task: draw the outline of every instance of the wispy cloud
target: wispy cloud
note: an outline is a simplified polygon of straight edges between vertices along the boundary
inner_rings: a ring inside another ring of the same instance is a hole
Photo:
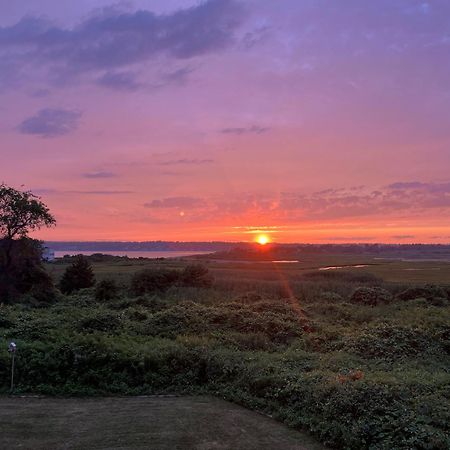
[[[193,72],[194,69],[188,67],[184,67],[170,72],[165,73],[160,77],[161,81],[161,84],[165,85],[170,84],[180,85],[184,84],[187,80],[189,75]]]
[[[215,162],[213,159],[179,159],[175,160],[171,160],[158,162],[157,164],[163,166],[184,165],[200,165],[211,164]]]
[[[257,125],[252,125],[254,126],[246,127],[236,127],[224,128],[220,130],[221,133],[226,134],[240,135],[249,134],[261,134],[269,131],[269,127],[264,127]]]
[[[154,200],[143,205],[147,208],[162,208],[160,209],[169,208],[193,208],[204,207],[206,204],[204,200],[200,198],[190,197],[171,197],[158,200]]]
[[[97,80],[97,84],[104,87],[111,89],[130,92],[135,91],[142,87],[143,85],[142,83],[138,82],[135,73],[129,72],[107,71],[101,76]]]
[[[74,194],[87,195],[116,195],[133,194],[134,192],[135,191],[123,190],[89,190],[85,191],[81,190],[73,190],[71,191],[65,191],[64,193]]]
[[[306,195],[301,193],[293,192],[260,195],[243,193],[201,198],[193,197],[177,197],[153,200],[144,206],[157,209],[164,215],[164,210],[177,207],[190,209],[190,216],[192,220],[222,221],[231,218],[257,218],[262,223],[267,220],[275,221],[279,223],[312,222],[327,220],[333,221],[345,219],[361,218],[400,217],[404,216],[413,217],[420,217],[429,214],[430,209],[438,209],[442,211],[443,216],[450,216],[450,195],[443,189],[448,183],[421,183],[420,186],[428,186],[418,191],[410,186],[402,189],[397,183],[394,189],[391,185],[377,189],[361,188],[357,190],[351,188],[328,189]],[[398,239],[411,239],[415,237],[407,234],[394,237]]]
[[[133,194],[136,192],[129,190],[69,190],[50,188],[40,188],[36,189],[32,189],[32,192],[37,195],[55,195],[59,196],[70,195],[107,195],[105,196],[114,195],[120,195]]]
[[[117,174],[113,173],[114,172],[102,171],[96,171],[92,172],[84,173],[83,176],[84,178],[95,179],[99,178],[101,179],[106,178],[110,178],[117,177]]]

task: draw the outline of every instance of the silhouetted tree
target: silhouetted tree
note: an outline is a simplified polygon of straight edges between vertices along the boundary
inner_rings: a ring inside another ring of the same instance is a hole
[[[36,299],[49,300],[54,296],[53,284],[50,278],[42,266],[42,247],[40,242],[27,237],[28,233],[46,226],[54,226],[55,220],[48,208],[39,198],[28,191],[23,192],[0,183],[0,302],[9,302],[22,294],[29,293]]]
[[[29,191],[19,191],[4,184],[0,184],[0,239],[12,239],[20,237],[26,237],[30,231],[37,230],[44,226],[48,227],[56,224],[55,219],[49,211],[48,207],[36,196]]]
[[[75,256],[75,258],[73,263],[65,270],[60,282],[60,290],[65,294],[69,294],[80,289],[91,287],[95,284],[95,277],[91,266],[88,260],[81,255]]]

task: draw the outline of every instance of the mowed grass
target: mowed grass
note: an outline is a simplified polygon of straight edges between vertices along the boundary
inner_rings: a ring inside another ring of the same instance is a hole
[[[193,449],[206,450],[211,449],[255,450],[274,449],[317,450],[325,448],[303,433],[291,429],[265,416],[216,398],[203,396],[199,397],[154,397],[74,399],[24,398],[1,398],[0,403],[0,449],[7,449],[113,449],[152,449],[156,450]]]

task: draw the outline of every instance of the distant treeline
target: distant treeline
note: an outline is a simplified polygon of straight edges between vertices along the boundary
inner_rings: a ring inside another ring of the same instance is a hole
[[[56,251],[143,251],[223,251],[241,245],[237,243],[223,242],[182,242],[160,241],[136,242],[107,242],[103,241],[77,242],[76,241],[58,242],[49,241],[44,244]]]
[[[450,259],[450,245],[438,244],[363,244],[269,244],[264,247],[264,252],[258,244],[252,243],[224,242],[184,242],[174,241],[122,242],[107,242],[103,241],[81,242],[72,241],[68,242],[53,242],[49,241],[44,244],[56,251],[92,251],[101,253],[103,251],[190,251],[218,252],[214,257],[229,259],[258,259],[283,258],[294,258],[300,255],[311,254],[349,254],[370,255],[389,258],[413,258]]]

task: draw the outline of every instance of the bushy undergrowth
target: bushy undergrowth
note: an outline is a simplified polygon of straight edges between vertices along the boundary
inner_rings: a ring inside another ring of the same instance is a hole
[[[356,280],[347,276],[309,276],[291,281],[291,291],[296,295],[285,299],[256,283],[250,291],[235,289],[225,293],[222,283],[213,287],[202,282],[185,282],[178,271],[175,285],[159,289],[138,289],[135,296],[98,296],[93,288],[81,290],[46,308],[34,309],[26,305],[0,306],[0,369],[1,391],[8,392],[10,355],[6,352],[6,344],[11,338],[17,342],[16,375],[17,391],[64,395],[145,394],[170,392],[187,393],[208,392],[270,414],[292,426],[308,429],[323,442],[335,448],[350,449],[450,449],[449,427],[450,419],[450,308],[447,303],[435,301],[447,290],[426,287],[434,295],[425,296],[423,291],[397,295],[407,289],[386,285],[371,277]],[[147,274],[138,282],[150,287],[161,281]],[[363,299],[351,295],[359,288]],[[191,280],[200,272],[192,271]]]

